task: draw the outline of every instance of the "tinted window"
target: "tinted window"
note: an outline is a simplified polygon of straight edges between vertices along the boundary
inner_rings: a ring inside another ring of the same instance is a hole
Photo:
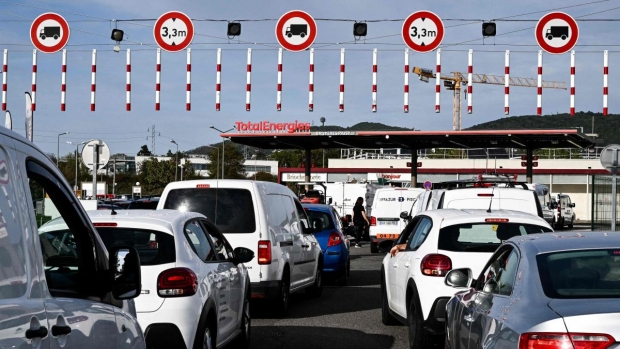
[[[430,218],[424,217],[419,222],[415,229],[413,238],[410,243],[409,249],[415,250],[420,247],[428,235],[432,227],[432,221]]]
[[[317,232],[322,231],[328,229],[334,229],[335,227],[330,215],[328,213],[324,212],[308,210],[307,213],[312,223],[313,227]]]
[[[206,230],[210,238],[213,243],[214,249],[217,256],[220,261],[231,259],[235,256],[234,255],[232,249],[229,245],[225,238],[214,226],[210,225],[204,221]]]
[[[550,298],[620,298],[620,280],[617,275],[620,268],[620,251],[609,249],[604,250],[587,250],[559,252],[537,255],[537,263],[541,281],[545,294]]]
[[[484,293],[489,293],[508,296],[512,294],[518,265],[518,255],[516,251],[512,249],[507,249],[499,254],[495,254],[494,258],[481,275],[480,281],[477,285],[477,289],[482,289]]]
[[[97,229],[102,240],[108,250],[115,246],[130,246],[137,249],[140,259],[141,265],[156,265],[175,262],[175,243],[172,235],[158,231],[126,228],[104,227],[98,227]]]
[[[207,188],[203,189],[191,188],[170,190],[163,208],[202,213],[215,223],[224,234],[247,233],[252,233],[256,231],[255,215],[252,195],[249,190],[245,189],[215,188]]]
[[[461,224],[444,227],[440,230],[438,248],[442,250],[461,252],[494,252],[501,243],[515,236],[519,236],[529,234],[551,232],[552,230],[546,227],[526,224],[514,223],[477,223],[473,224]]]
[[[201,226],[198,221],[188,222],[185,227],[184,232],[187,239],[197,256],[203,261],[215,261],[216,259],[213,249],[207,237],[205,232]]]

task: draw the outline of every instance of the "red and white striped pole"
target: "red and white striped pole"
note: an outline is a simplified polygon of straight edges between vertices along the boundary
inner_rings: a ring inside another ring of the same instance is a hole
[[[604,72],[603,81],[604,86],[603,93],[603,115],[608,115],[608,50],[604,50],[604,69],[603,74]]]
[[[509,106],[510,96],[509,98],[510,90],[510,51],[506,49],[505,58],[505,104],[504,111],[505,115],[509,115]]]
[[[405,49],[405,53],[404,74],[404,113],[408,113],[409,111],[409,49]]]
[[[341,50],[340,77],[340,88],[339,107],[339,111],[342,112],[344,111],[344,84],[345,62],[345,50],[343,47]]]
[[[190,111],[191,109],[191,48],[187,48],[187,58],[186,73],[187,77],[186,86],[186,111]]]
[[[472,102],[473,88],[473,51],[471,48],[468,53],[468,84],[467,88],[468,106],[468,114],[471,114],[473,110]]]
[[[309,111],[312,112],[314,107],[313,103],[314,87],[314,48],[310,48],[310,54],[309,75]]]
[[[155,110],[158,111],[160,110],[160,95],[161,73],[161,48],[157,48],[156,51],[156,82],[155,103]]]
[[[67,53],[66,49],[63,49],[62,54],[61,87],[61,111],[65,111],[66,109],[66,82],[67,60]]]
[[[131,109],[131,53],[130,49],[127,49],[126,62],[126,111],[130,111]]]
[[[222,52],[221,48],[217,48],[216,69],[216,111],[220,111],[220,107],[221,87],[221,62]]]
[[[95,104],[96,82],[96,49],[93,49],[92,56],[91,78],[91,108],[90,106],[91,111],[95,111]]]
[[[246,111],[250,111],[251,101],[251,72],[252,68],[251,64],[252,60],[252,49],[248,48],[247,54],[247,58],[246,87]]]
[[[372,91],[372,112],[377,112],[377,59],[378,53],[377,48],[373,49],[373,71],[372,80],[373,84]]]
[[[4,48],[3,56],[2,85],[2,111],[6,111],[7,109],[7,91],[8,63],[8,50]]]
[[[31,94],[32,104],[32,109],[33,113],[36,109],[36,89],[37,67],[37,51],[35,48],[33,51],[33,55],[32,76]]]
[[[441,49],[437,49],[436,60],[436,99],[435,112],[438,113],[440,112],[440,95],[441,73]]]
[[[570,65],[571,63],[570,76],[570,115],[574,116],[575,112],[575,52],[573,49],[571,52],[571,58]]]
[[[278,71],[277,76],[277,105],[276,107],[277,111],[281,111],[282,89],[282,71],[283,53],[283,49],[279,47],[278,54],[278,65],[277,67]]]
[[[542,115],[542,76],[543,66],[542,68],[543,61],[543,57],[542,50],[539,50],[538,55],[538,74],[537,85],[538,89],[537,94],[537,115]]]

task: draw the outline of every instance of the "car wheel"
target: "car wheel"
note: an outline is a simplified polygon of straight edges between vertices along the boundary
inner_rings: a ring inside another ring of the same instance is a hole
[[[215,339],[214,335],[215,333],[213,323],[208,319],[205,324],[204,329],[202,332],[202,341],[201,339],[199,348],[204,349],[214,349],[215,347]]]
[[[323,267],[321,262],[317,267],[317,269],[315,277],[315,281],[313,285],[309,287],[306,291],[309,296],[313,298],[318,298],[322,295],[323,287]]]
[[[348,282],[348,279],[350,271],[350,260],[348,259],[338,277],[337,284],[339,286],[346,286]]]
[[[570,229],[573,229],[573,218],[571,218],[570,222],[567,227]]]
[[[373,253],[377,253],[379,252],[377,243],[371,242],[370,245],[370,252]]]
[[[284,317],[288,311],[289,304],[290,298],[290,283],[288,273],[283,275],[283,276],[278,297],[276,307],[278,314]]]
[[[420,349],[425,348],[428,341],[428,333],[424,330],[422,326],[422,322],[419,317],[416,306],[414,296],[410,301],[407,317],[408,332],[409,344],[409,349]]]
[[[444,341],[444,349],[451,349],[451,346],[448,335],[448,325],[446,320],[445,332]]]
[[[238,348],[248,348],[250,344],[251,330],[251,323],[250,306],[249,297],[250,293],[248,288],[245,294],[246,294],[244,302],[242,317],[240,327],[241,332],[238,337],[237,344],[233,347]]]
[[[387,326],[395,325],[399,322],[389,313],[389,306],[386,287],[385,282],[385,277],[382,272],[381,288],[382,306],[382,323]]]

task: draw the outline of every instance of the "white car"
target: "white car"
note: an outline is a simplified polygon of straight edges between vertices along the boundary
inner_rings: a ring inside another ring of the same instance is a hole
[[[554,210],[553,215],[553,225],[555,229],[563,229],[565,225],[572,230],[576,216],[574,212],[575,203],[571,201],[570,195],[565,194],[558,194],[552,201],[552,206]]]
[[[87,212],[107,248],[129,246],[137,250],[141,262],[142,288],[141,294],[135,300],[138,321],[145,334],[147,348],[218,348],[236,339],[238,348],[249,346],[250,318],[249,308],[250,286],[248,272],[243,264],[253,259],[253,252],[242,247],[232,249],[223,235],[206,217],[198,213],[173,210],[97,210]],[[63,229],[48,230],[47,233],[62,237]]]
[[[397,242],[404,248],[393,257],[389,254],[385,256],[381,268],[382,310],[382,322],[387,325],[394,324],[397,320],[409,326],[409,340],[411,348],[424,348],[429,338],[428,333],[441,333],[445,331],[446,304],[455,291],[444,283],[444,277],[450,270],[458,268],[470,268],[476,276],[495,250],[504,241],[514,236],[554,231],[544,219],[524,212],[504,210],[478,210],[440,209],[423,212],[412,218]]]

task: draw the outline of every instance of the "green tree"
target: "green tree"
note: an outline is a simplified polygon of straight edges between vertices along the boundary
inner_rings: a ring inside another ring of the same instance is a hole
[[[277,176],[267,172],[260,171],[258,172],[257,172],[253,175],[249,176],[248,179],[251,179],[259,181],[265,181],[277,183]]]
[[[174,159],[160,161],[156,158],[151,158],[144,161],[140,164],[140,180],[143,190],[143,194],[150,193],[158,194],[162,192],[166,185],[175,180],[175,171],[176,165]]]
[[[150,150],[149,150],[147,145],[143,145],[140,150],[137,154],[137,156],[151,156],[152,154]]]
[[[236,145],[232,144],[232,142],[224,142],[224,150],[220,149],[219,154],[217,149],[211,148],[208,154],[210,162],[208,165],[208,169],[210,178],[221,178],[222,164],[222,159],[218,156],[223,156],[224,160],[224,179],[245,179],[247,175],[244,168],[244,164],[245,160],[242,153]]]

